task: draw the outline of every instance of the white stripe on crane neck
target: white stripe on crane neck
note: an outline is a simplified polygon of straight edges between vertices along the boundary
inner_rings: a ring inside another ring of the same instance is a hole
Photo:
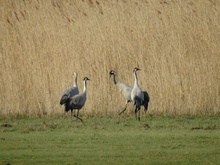
[[[135,70],[134,72],[134,78],[135,76],[134,86],[138,86],[139,87],[137,75]]]

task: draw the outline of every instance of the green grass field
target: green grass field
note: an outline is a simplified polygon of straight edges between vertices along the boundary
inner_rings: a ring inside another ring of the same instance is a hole
[[[76,121],[69,118],[64,119],[59,116],[38,118],[34,117],[9,117],[5,118],[1,117],[0,122],[0,146],[1,150],[0,155],[0,164],[191,164],[220,164],[220,131],[219,116],[214,116],[152,116],[148,115],[142,117],[140,122],[135,121],[134,116],[125,116],[119,117],[90,117],[82,116],[85,122]]]

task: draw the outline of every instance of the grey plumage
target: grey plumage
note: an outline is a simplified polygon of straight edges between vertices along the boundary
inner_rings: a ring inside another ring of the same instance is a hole
[[[146,113],[148,109],[148,105],[150,100],[149,93],[148,95],[147,91],[143,91],[144,95],[144,101],[142,105],[144,106],[145,113]]]
[[[132,86],[118,82],[116,80],[116,72],[113,70],[112,69],[109,73],[111,78],[112,75],[113,77],[113,81],[114,83],[122,93],[123,97],[124,95],[125,101],[126,99],[125,108],[118,114],[121,115],[125,110],[126,112],[127,104],[130,102],[132,102],[131,96],[131,92],[133,88]],[[148,94],[147,91],[143,91],[144,97],[144,101],[139,101],[140,106],[144,106],[145,113],[147,112],[148,108],[148,104],[150,99]],[[136,99],[137,101],[137,98]]]
[[[73,75],[74,75],[74,83],[73,87],[71,87],[67,89],[63,92],[61,96],[60,103],[62,105],[66,103],[69,98],[79,93],[77,82],[77,74],[75,71]]]
[[[68,99],[65,105],[65,110],[67,113],[70,109],[71,111],[71,119],[72,117],[72,113],[74,109],[74,117],[76,117],[76,118],[81,120],[82,122],[82,119],[78,117],[80,109],[84,106],[87,99],[86,92],[86,81],[91,79],[87,78],[89,77],[86,77],[83,79],[84,83],[84,87],[83,92],[73,96]],[[77,114],[75,116],[75,110],[77,110]]]
[[[139,86],[138,81],[137,74],[136,72],[141,69],[137,68],[136,66],[133,71],[134,77],[135,79],[133,88],[131,92],[131,98],[133,102],[135,109],[135,115],[137,120],[140,120],[140,110],[142,104],[143,106],[147,108],[148,107],[149,97],[147,93],[145,91],[145,94]],[[146,101],[145,99],[146,97]],[[148,103],[147,101],[148,99]]]
[[[111,78],[112,75],[113,77],[113,81],[114,83],[118,88],[126,100],[126,104],[124,109],[122,109],[124,110],[120,112],[119,115],[121,114],[126,110],[127,106],[128,103],[131,102],[131,95],[132,87],[126,84],[121,83],[116,81],[116,72],[113,70],[112,69],[109,73]]]

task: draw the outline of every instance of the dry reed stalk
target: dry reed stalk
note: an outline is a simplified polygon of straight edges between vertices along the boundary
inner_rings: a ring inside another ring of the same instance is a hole
[[[108,77],[109,70],[114,68],[118,73],[118,81],[133,85],[133,78],[132,69],[137,65],[143,70],[138,73],[141,88],[149,92],[151,99],[149,109],[149,114],[162,114],[169,115],[190,114],[194,115],[205,114],[216,114],[220,112],[220,82],[219,73],[220,67],[219,63],[220,23],[219,19],[220,13],[220,2],[206,1],[195,2],[191,0],[185,1],[139,1],[135,3],[122,1],[99,1],[95,3],[88,1],[78,1],[74,3],[69,1],[25,1],[2,0],[0,12],[1,45],[0,50],[0,114],[5,115],[11,114],[32,115],[50,115],[63,113],[63,108],[59,104],[60,95],[62,91],[73,84],[72,72],[77,71],[79,75],[78,82],[80,89],[83,89],[82,82],[84,76],[88,76],[92,81],[88,85],[88,100],[82,113],[89,115],[116,115],[124,105],[124,99]],[[133,108],[130,104],[126,114],[133,113]]]

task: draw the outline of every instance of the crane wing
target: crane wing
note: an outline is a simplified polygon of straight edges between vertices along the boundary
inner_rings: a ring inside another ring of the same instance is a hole
[[[70,104],[73,108],[74,109],[78,109],[82,108],[86,101],[86,93],[85,92],[74,96],[70,98],[71,100],[70,99]]]
[[[81,99],[81,97],[74,97],[71,99],[71,103],[76,105],[80,103]]]
[[[70,97],[70,94],[66,94],[62,95],[62,96],[60,100],[60,104],[62,105],[67,102]]]
[[[126,99],[127,100],[131,100],[131,95],[132,87],[126,84],[120,83],[119,82],[116,84],[120,91]]]
[[[116,84],[120,91],[121,90],[128,89],[132,89],[132,87],[126,84],[120,83],[119,82]]]
[[[73,87],[66,89],[63,93],[61,97],[60,102],[61,105],[67,102],[68,100],[69,99],[73,96],[78,94],[79,93],[78,88],[79,87]]]
[[[78,88],[79,87],[71,87],[67,89],[63,92],[62,96],[63,95],[69,95],[69,93],[71,97],[79,93]]]
[[[144,95],[144,101],[143,103],[145,110],[146,113],[148,109],[148,104],[150,100],[150,98],[147,92],[145,91],[143,91]]]

